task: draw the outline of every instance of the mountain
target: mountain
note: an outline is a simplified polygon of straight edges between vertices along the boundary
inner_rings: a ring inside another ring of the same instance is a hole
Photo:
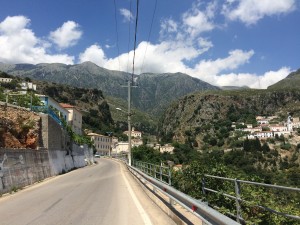
[[[296,71],[291,73],[284,79],[268,87],[268,89],[273,89],[271,90],[278,89],[291,89],[296,88],[297,90],[300,86],[300,69],[299,69]]]
[[[72,86],[84,88],[96,88],[103,91],[104,96],[110,96],[127,100],[127,88],[122,87],[131,76],[131,74],[123,72],[109,70],[99,67],[93,63],[89,62],[85,62],[77,65],[68,65],[55,63],[53,64],[39,64],[35,65],[27,64],[19,64],[13,65],[0,63],[0,70],[13,75],[23,77],[28,77],[37,80],[42,80],[54,82],[60,84],[66,84]],[[218,90],[219,88],[185,74],[180,73],[170,74],[172,73],[158,74],[145,73],[140,75],[141,76],[134,75],[134,79],[138,87],[132,89],[132,102],[134,106],[153,115],[157,115],[162,112],[171,102],[182,96],[196,91],[211,90]]]
[[[133,90],[133,101],[135,106],[141,110],[149,112],[153,115],[157,115],[163,111],[172,101],[176,100],[180,97],[193,92],[197,91],[216,90],[220,89],[200,80],[192,77],[186,74],[180,73],[166,73],[160,74],[146,73],[140,75],[137,80],[138,87]]]
[[[0,70],[13,75],[23,77],[27,77],[31,78],[35,80],[40,80],[52,82],[60,84],[66,84],[72,86],[83,88],[96,88],[105,92],[105,95],[110,95],[120,97],[125,93],[120,86],[124,83],[124,81],[130,74],[121,72],[108,70],[97,66],[96,64],[89,62],[85,62],[77,65],[68,65],[57,63],[48,64],[44,63],[35,65],[29,64],[18,64],[12,65],[0,63]]]
[[[164,136],[175,137],[179,141],[184,142],[193,140],[200,147],[205,145],[204,136],[208,136],[220,141],[224,141],[228,137],[232,122],[255,124],[256,122],[255,118],[259,115],[277,115],[283,122],[289,113],[296,117],[300,117],[300,89],[287,91],[285,90],[254,90],[229,91],[213,91],[205,93],[195,93],[188,95],[173,103],[165,112],[159,126],[161,132]],[[230,143],[224,142],[219,145],[227,148]]]

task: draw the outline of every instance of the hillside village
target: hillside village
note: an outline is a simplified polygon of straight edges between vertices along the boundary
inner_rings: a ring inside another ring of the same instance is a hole
[[[252,124],[246,124],[242,123],[240,124],[246,126],[245,128],[239,129],[234,129],[237,130],[241,130],[245,132],[248,132],[247,138],[252,139],[258,138],[261,139],[273,138],[278,137],[282,135],[287,137],[291,135],[295,134],[297,128],[300,128],[300,124],[299,117],[293,118],[289,115],[288,115],[286,121],[278,122],[271,122],[273,121],[277,121],[278,117],[274,116],[262,117],[264,116],[257,116],[256,119],[258,126],[254,128]],[[236,124],[233,124],[232,127],[236,128]]]

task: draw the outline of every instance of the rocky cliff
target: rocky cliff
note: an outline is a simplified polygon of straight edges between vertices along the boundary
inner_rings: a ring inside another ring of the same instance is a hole
[[[35,149],[38,147],[39,137],[40,121],[40,117],[36,114],[27,110],[17,107],[7,107],[6,109],[4,105],[0,105],[0,148],[26,148]]]

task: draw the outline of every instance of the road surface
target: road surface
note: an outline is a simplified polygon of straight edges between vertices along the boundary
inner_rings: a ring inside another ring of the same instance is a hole
[[[72,172],[53,178],[20,191],[14,194],[5,196],[0,199],[0,225],[66,225],[70,224],[75,225],[153,225],[174,224],[174,222],[163,212],[147,197],[134,179],[130,175],[126,168],[119,163],[112,160],[102,158],[97,160],[99,164],[72,171]]]

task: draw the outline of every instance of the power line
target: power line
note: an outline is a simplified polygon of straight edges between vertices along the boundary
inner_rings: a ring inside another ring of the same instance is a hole
[[[120,72],[120,61],[119,57],[120,55],[119,46],[118,31],[117,15],[117,12],[116,1],[114,0],[114,5],[115,11],[114,9],[115,13],[115,26],[116,34],[117,44],[118,56],[119,70]]]
[[[130,41],[131,39],[130,40],[131,34],[131,19],[130,17],[129,24],[129,30],[128,43],[127,50],[128,54],[127,63],[127,72],[129,72],[129,55],[130,57],[129,52]],[[130,0],[130,15],[132,15],[132,1]]]
[[[153,23],[156,11],[157,5],[157,0],[155,2],[155,4],[154,9],[151,22],[150,28],[148,36],[146,48],[143,59],[141,70],[142,73],[144,65],[145,58],[147,51],[149,43],[152,30]]]
[[[134,43],[134,49],[133,60],[132,75],[131,81],[133,85],[134,67],[135,69],[135,53],[136,47],[137,31],[138,23],[139,7],[139,0],[137,0],[136,14],[135,27]]]

